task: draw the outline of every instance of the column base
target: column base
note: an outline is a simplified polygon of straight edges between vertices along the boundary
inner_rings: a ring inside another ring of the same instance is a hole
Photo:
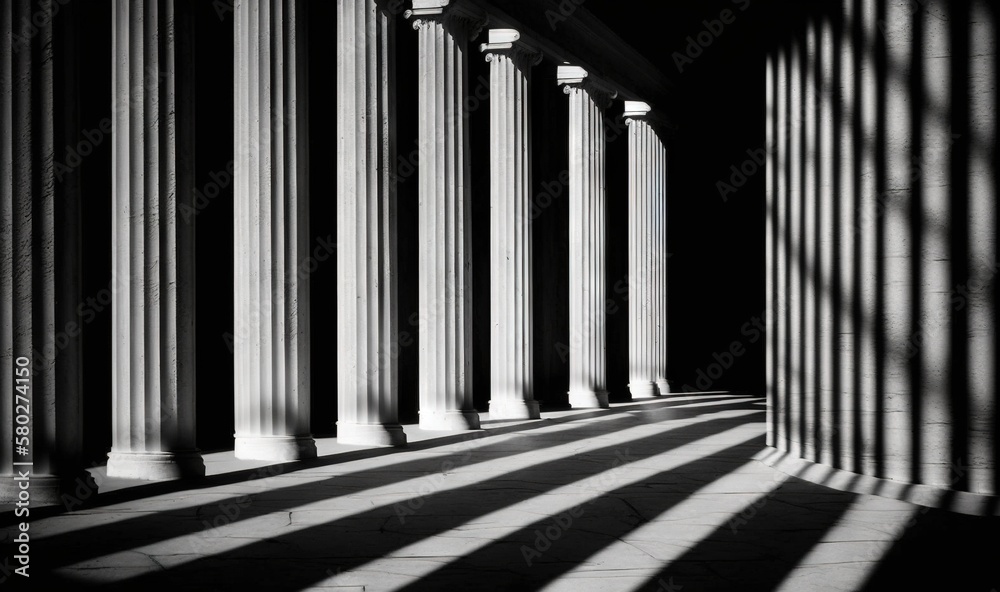
[[[343,444],[373,446],[382,446],[403,447],[407,446],[407,437],[400,424],[363,424],[344,422],[337,422],[337,442]]]
[[[200,477],[205,476],[205,466],[199,451],[163,452],[115,452],[113,449],[109,456],[107,467],[107,476],[112,477],[146,480],[167,480]]]
[[[62,477],[51,475],[37,475],[31,474],[29,478],[28,494],[31,507],[39,506],[62,505],[68,510],[72,510],[84,506],[95,497],[98,492],[98,486],[89,472],[84,470],[75,477]],[[14,478],[17,474],[16,469],[13,476],[3,475],[0,479],[0,505],[13,504],[20,500],[20,482]]]
[[[634,380],[628,384],[629,391],[633,398],[648,398],[658,396],[657,385],[654,381]]]
[[[595,391],[583,389],[569,391],[569,405],[573,408],[609,408],[609,396],[607,391]]]
[[[657,392],[656,395],[661,396],[666,395],[671,393],[669,382],[666,380],[658,380],[656,383]]]
[[[511,399],[493,399],[489,401],[489,414],[491,420],[527,420],[540,419],[539,403],[534,400],[526,400],[519,398],[513,398]]]
[[[419,429],[434,431],[454,431],[475,430],[480,429],[480,420],[478,414],[475,410],[467,410],[463,411],[420,411],[419,418]]]
[[[246,460],[289,461],[311,459],[317,457],[317,451],[315,442],[311,436],[255,436],[251,437],[236,437],[235,444],[235,455],[237,459]]]

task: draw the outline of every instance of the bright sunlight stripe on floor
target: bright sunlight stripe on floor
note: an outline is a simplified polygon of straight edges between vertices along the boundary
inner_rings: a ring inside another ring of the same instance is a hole
[[[282,536],[316,525],[310,522],[290,524],[290,514],[321,511],[324,523],[340,520],[371,510],[371,500],[378,500],[378,506],[389,506],[410,500],[427,488],[427,474],[419,477],[365,490],[352,492],[297,507],[233,522],[215,529],[205,530],[72,564],[62,569],[75,570],[110,564],[132,565],[137,556],[173,555],[172,567],[185,564],[201,555],[211,555],[235,550],[247,544],[240,537],[241,533],[280,528]],[[428,494],[433,495],[461,488],[495,478],[501,474],[616,445],[626,449],[631,441],[656,435],[667,435],[672,428],[686,427],[724,418],[731,419],[760,415],[756,410],[733,410],[680,420],[673,426],[669,426],[673,421],[639,425],[622,430],[596,435],[547,448],[516,453],[510,456],[465,466],[458,463],[446,475],[447,484],[438,485]],[[749,434],[759,435],[759,424],[737,427]],[[502,472],[488,470],[491,465],[501,461],[508,467]],[[672,450],[669,454],[674,455],[681,449],[697,445],[701,440]],[[443,452],[440,456],[443,462],[448,461],[452,454]],[[574,484],[559,489],[576,487],[579,491],[581,486]],[[522,465],[510,466],[512,462],[524,461]],[[296,484],[308,482],[312,479],[296,480]],[[280,493],[283,489],[279,488],[267,493]],[[656,472],[664,470],[661,464]]]

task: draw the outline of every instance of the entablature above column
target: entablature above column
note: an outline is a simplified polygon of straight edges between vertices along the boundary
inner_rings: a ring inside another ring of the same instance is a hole
[[[663,113],[670,112],[673,101],[673,83],[647,59],[583,6],[583,0],[462,0],[488,16],[490,26],[498,29],[507,28],[516,30],[543,54],[545,59],[556,64],[574,64],[601,78],[619,92],[619,98],[631,100],[647,100],[663,109]],[[445,0],[423,0],[440,3]]]

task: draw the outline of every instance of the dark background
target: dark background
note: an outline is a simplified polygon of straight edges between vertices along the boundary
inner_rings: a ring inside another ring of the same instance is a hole
[[[785,17],[774,3],[754,0],[741,12],[745,0],[654,1],[629,3],[589,0],[582,4],[641,52],[673,81],[675,90],[666,114],[678,127],[669,139],[669,375],[675,390],[706,387],[696,381],[735,340],[748,348],[708,389],[745,391],[760,395],[764,389],[764,339],[752,340],[740,330],[764,311],[764,170],[760,170],[724,202],[716,186],[747,158],[746,152],[764,147],[764,52],[768,37]],[[232,185],[215,181],[233,158],[233,18],[223,2],[200,2],[187,6],[196,13],[197,99],[197,189],[205,191],[214,183],[220,191],[197,216],[197,357],[198,443],[203,450],[232,448],[233,356],[225,336],[233,332]],[[566,406],[569,362],[557,346],[568,342],[567,290],[568,196],[565,187],[534,220],[535,308],[535,393],[544,410]],[[309,1],[312,243],[336,235],[336,106],[335,2]],[[627,295],[618,292],[627,273],[627,136],[610,134],[607,154],[608,386],[613,401],[627,397]],[[489,101],[469,101],[469,124],[472,141],[472,203],[474,250],[474,395],[477,408],[485,412],[489,395]],[[336,263],[333,255],[312,274],[312,429],[316,435],[333,435],[336,418]],[[106,137],[80,167],[84,196],[84,298],[96,295],[111,282],[111,141]],[[86,458],[101,463],[111,444],[111,318],[109,306],[84,327]],[[555,82],[555,63],[545,61],[533,71],[535,195],[555,186],[567,163],[567,99]],[[111,1],[87,1],[80,6],[86,38],[81,55],[83,91],[80,101],[82,129],[95,129],[111,112]],[[399,328],[418,339],[410,318],[417,309],[417,175],[399,171]],[[401,14],[398,19],[398,148],[405,161],[416,148],[416,33]],[[404,424],[417,421],[417,346],[415,341],[400,351],[400,413]],[[737,15],[680,73],[673,57],[727,7]],[[470,94],[487,79],[488,66],[477,49],[481,38],[470,44]],[[610,122],[620,117],[623,104],[618,100],[606,113]]]

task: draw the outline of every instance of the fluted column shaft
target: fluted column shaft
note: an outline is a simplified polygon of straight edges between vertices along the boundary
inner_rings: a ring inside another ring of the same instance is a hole
[[[76,170],[64,171],[55,167],[57,148],[78,142],[79,124],[75,106],[77,82],[75,8],[71,5],[56,7],[52,1],[14,0],[0,4],[0,373],[0,503],[22,506],[58,503],[60,494],[77,488],[76,478],[96,492],[96,487],[81,465],[82,405],[80,325],[75,310],[81,299],[79,218],[80,200]],[[14,476],[25,471],[30,475],[30,494],[21,489]],[[33,32],[32,16],[42,22]]]
[[[469,138],[463,106],[467,91],[467,46],[482,24],[464,10],[465,1],[415,0],[409,13],[418,32],[419,46],[418,130],[420,157],[419,194],[419,387],[421,428],[436,430],[477,429],[480,419],[472,406],[472,333],[471,219],[469,183]]]
[[[538,419],[539,407],[533,396],[532,337],[533,309],[532,290],[531,173],[531,116],[529,87],[532,66],[538,63],[542,55],[522,43],[518,31],[499,29],[489,31],[489,42],[481,47],[491,65],[490,83],[491,127],[490,151],[491,155],[491,386],[490,419]]]
[[[629,387],[632,396],[645,397],[665,394],[670,391],[666,379],[666,277],[666,240],[665,147],[650,119],[651,109],[646,103],[627,101],[625,111],[626,122],[629,127]]]
[[[310,434],[309,319],[308,251],[308,163],[306,17],[304,0],[237,0],[235,4],[235,165],[234,176],[235,244],[235,448],[238,459],[290,460],[315,456],[315,444]]]
[[[194,324],[195,240],[193,223],[178,215],[181,208],[194,206],[194,122],[193,19],[171,0],[116,0],[113,17],[115,117],[113,127],[113,274],[121,288],[113,299],[112,342],[113,440],[107,468],[110,476],[149,479],[204,475],[204,465],[195,447],[195,361]]]
[[[653,283],[654,303],[654,324],[656,331],[653,342],[654,346],[653,365],[658,395],[670,394],[670,386],[667,378],[668,364],[668,337],[667,304],[668,295],[667,260],[669,256],[667,242],[668,209],[667,205],[668,151],[662,138],[654,144],[653,159],[656,167],[652,222],[655,249],[653,256],[654,279]]]
[[[396,188],[395,181],[396,144],[395,47],[395,18],[374,0],[341,0],[338,4],[338,195],[337,208],[338,256],[338,441],[344,443],[380,445],[404,445],[407,440],[398,421],[397,322]]]
[[[608,407],[608,395],[606,388],[606,277],[605,244],[606,224],[604,111],[616,93],[604,87],[585,71],[575,66],[560,66],[557,77],[569,99],[570,247],[569,251],[570,353],[570,379],[569,402],[572,407]]]

